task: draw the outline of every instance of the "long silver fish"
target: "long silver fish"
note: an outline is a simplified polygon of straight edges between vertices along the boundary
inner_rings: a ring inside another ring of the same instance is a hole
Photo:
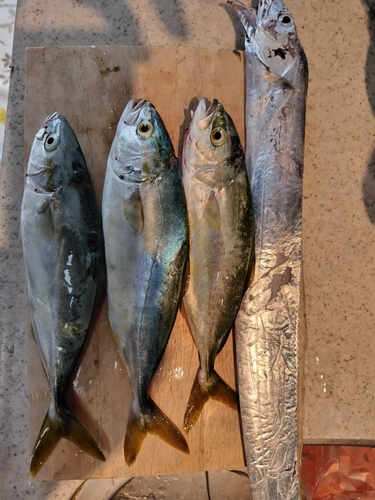
[[[205,403],[210,397],[219,400],[236,410],[238,396],[219,376],[213,369],[216,357],[224,345],[232,328],[245,288],[253,246],[253,224],[251,198],[243,151],[240,140],[232,120],[218,101],[214,100],[211,105],[203,98],[199,103],[185,137],[183,149],[183,182],[187,203],[189,226],[189,274],[187,290],[183,298],[188,324],[198,350],[200,365],[194,382],[184,418],[184,427],[187,431],[194,425]]]
[[[90,326],[96,301],[101,290],[104,273],[104,250],[101,220],[89,173],[75,134],[65,118],[60,113],[53,113],[46,121],[35,137],[29,159],[21,212],[21,228],[32,328],[38,346],[52,396],[52,400],[44,420],[31,456],[30,475],[34,477],[50,455],[58,440],[63,437],[71,441],[88,454],[100,460],[105,460],[104,455],[94,440],[69,410],[65,398],[71,376]]]
[[[257,10],[246,7],[237,0],[229,0],[229,4],[236,10],[246,31],[245,53],[246,63],[246,157],[253,197],[255,220],[255,266],[253,282],[246,293],[235,325],[240,401],[244,439],[253,500],[300,499],[299,474],[298,470],[302,443],[299,433],[302,385],[299,377],[305,366],[298,367],[303,340],[300,336],[302,181],[306,98],[308,74],[306,57],[299,41],[292,15],[281,0],[260,0]]]
[[[134,397],[128,422],[124,445],[125,459],[128,465],[133,465],[147,432],[156,435],[181,451],[188,453],[186,440],[174,424],[165,416],[148,395],[148,386],[165,350],[176,317],[187,253],[187,220],[185,203],[178,165],[170,139],[161,119],[151,102],[130,100],[120,119],[115,137],[109,154],[103,194],[103,225],[105,240],[108,286],[108,309],[109,319],[120,354],[126,366]]]

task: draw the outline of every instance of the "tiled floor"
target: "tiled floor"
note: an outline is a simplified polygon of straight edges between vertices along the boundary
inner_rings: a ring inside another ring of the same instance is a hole
[[[17,0],[0,0],[0,161],[1,161],[3,145],[3,139],[5,127],[6,113],[8,93],[9,79],[12,49],[14,24]]]

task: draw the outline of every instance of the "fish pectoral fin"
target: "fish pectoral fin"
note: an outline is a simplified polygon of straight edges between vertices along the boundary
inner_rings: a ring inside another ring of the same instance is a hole
[[[52,419],[49,414],[57,415],[55,411],[53,412],[48,411],[45,417],[42,425],[31,456],[30,467],[30,476],[34,478],[51,454],[58,441],[63,437],[69,440],[78,446],[82,451],[95,458],[105,461],[105,457],[93,438],[91,436],[69,410],[66,408],[61,410],[59,415]]]
[[[37,211],[37,214],[45,214],[46,212],[49,208],[50,204],[50,200],[48,199],[47,199],[43,201],[43,202],[40,206]]]
[[[202,383],[199,379],[199,375],[200,371],[197,372],[193,385],[185,413],[184,420],[184,429],[188,432],[196,423],[204,405],[209,398],[214,399],[223,403],[233,409],[238,409],[238,394],[214,371],[208,381]]]
[[[182,283],[180,292],[180,296],[179,300],[181,312],[183,309],[182,303],[183,304],[182,300],[189,287],[190,273],[190,262],[188,250],[187,251],[187,256],[182,277]]]
[[[271,71],[267,71],[265,75],[265,78],[268,83],[275,87],[281,87],[285,89],[289,89],[293,90],[297,92],[301,91],[290,82],[290,81],[283,77]]]
[[[214,191],[212,191],[209,196],[206,202],[205,207],[205,223],[209,228],[215,232],[219,232],[221,227],[220,220],[220,211],[217,199]]]
[[[31,324],[31,335],[35,343],[37,343],[35,332],[33,327]]]
[[[141,234],[143,230],[144,226],[144,218],[142,201],[139,194],[139,190],[133,192],[131,196],[127,199],[123,199],[123,211],[124,219],[128,225],[132,228],[137,235]]]
[[[148,405],[146,411],[141,414],[135,414],[132,408],[128,422],[124,445],[125,461],[129,467],[134,463],[139,452],[144,439],[148,433],[155,435],[173,447],[185,453],[189,454],[189,449],[186,441],[183,435],[177,427],[165,415],[155,404],[151,399],[148,399]]]

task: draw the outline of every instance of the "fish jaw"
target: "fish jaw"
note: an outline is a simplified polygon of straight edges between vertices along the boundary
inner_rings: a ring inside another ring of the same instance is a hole
[[[189,129],[192,132],[197,128],[202,131],[204,131],[209,127],[211,122],[212,122],[213,116],[219,103],[215,98],[211,104],[206,98],[202,98],[198,104],[196,110],[193,114],[192,120]]]
[[[207,139],[207,135],[206,131],[211,124],[217,101],[213,101],[212,106],[207,99],[203,98],[200,101],[194,113],[192,113],[192,120],[185,134],[183,152],[183,160],[184,174],[193,177],[199,177],[203,164],[209,170],[210,166],[207,167],[207,161],[210,165],[212,159],[213,149]]]
[[[237,13],[240,19],[245,31],[247,42],[251,42],[250,41],[255,31],[257,20],[256,10],[250,7],[247,7],[242,3],[237,0],[227,0],[227,2]]]

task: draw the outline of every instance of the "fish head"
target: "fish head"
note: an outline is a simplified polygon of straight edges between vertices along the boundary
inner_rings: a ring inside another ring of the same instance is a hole
[[[122,181],[139,183],[154,179],[160,174],[165,165],[165,160],[174,155],[174,150],[171,141],[161,117],[151,103],[145,100],[137,100],[131,99],[125,108],[120,119],[110,153],[110,159],[113,171]]]
[[[86,169],[80,147],[75,134],[68,122],[62,114],[56,112],[46,118],[44,123],[35,136],[29,158],[27,173],[27,184],[31,185],[35,191],[46,192],[53,192],[60,188],[68,185],[77,174],[77,169]]]
[[[260,0],[257,12],[257,22],[253,40],[253,44],[260,60],[268,67],[271,72],[284,77],[294,65],[295,61],[299,58],[301,49],[298,38],[294,20],[292,15],[285,5],[281,0]]]
[[[282,0],[260,0],[256,10],[252,8],[247,7],[237,0],[228,0],[228,2],[236,11],[243,25],[246,35],[246,46],[249,51],[257,56],[270,73],[267,78],[273,83],[277,82],[277,77],[281,77],[280,82],[286,79],[293,85],[294,76],[293,74],[301,59],[305,62],[305,56],[298,37],[293,16],[287,8]]]
[[[232,119],[218,100],[214,99],[211,104],[204,97],[199,103],[193,117],[185,137],[184,150],[184,158],[183,167],[187,175],[194,176],[197,181],[213,186],[225,185],[236,176],[237,160],[234,165],[231,160],[234,156],[243,155],[240,139]]]

